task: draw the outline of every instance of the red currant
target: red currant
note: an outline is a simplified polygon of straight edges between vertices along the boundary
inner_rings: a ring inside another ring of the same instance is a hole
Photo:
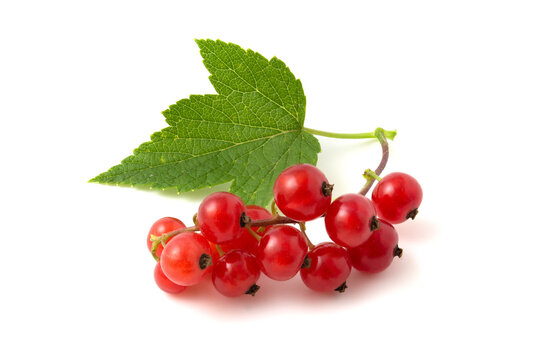
[[[257,257],[261,265],[262,271],[270,278],[281,281],[290,279],[295,276],[301,267],[308,250],[306,237],[300,231],[293,227],[285,225],[276,225],[266,231],[260,241]]]
[[[162,270],[160,263],[158,262],[155,267],[154,272],[154,278],[156,283],[161,290],[168,293],[173,294],[177,294],[182,292],[188,287],[173,283],[170,279],[166,277]]]
[[[274,199],[278,208],[282,211],[284,215],[298,221],[310,221],[323,215],[330,204],[331,200],[332,185],[329,184],[326,177],[320,170],[313,166],[308,164],[294,165],[284,170],[276,179],[273,189]]]
[[[214,270],[212,274],[212,280],[215,287],[222,295],[233,297],[239,296],[243,294],[255,295],[259,287],[256,283],[260,276],[260,269],[259,264],[255,256],[243,250],[233,250],[220,258],[214,266]]]
[[[198,225],[203,236],[211,242],[220,244],[234,240],[242,236],[245,230],[242,221],[243,214],[246,212],[246,208],[242,200],[237,196],[231,193],[225,192],[216,192],[205,198],[200,205],[197,215]]]
[[[349,249],[349,254],[351,258],[352,265],[358,270],[370,273],[376,273],[385,270],[391,263],[395,256],[401,257],[402,251],[398,246],[398,234],[391,224],[381,219],[379,229],[373,232],[367,241],[357,247]]]
[[[370,200],[364,196],[356,194],[345,194],[334,200],[326,212],[325,221],[326,229],[329,236],[333,241],[339,245],[347,247],[354,247],[358,246],[369,238],[371,231],[375,230],[378,226],[375,210]]]
[[[241,237],[237,239],[231,241],[220,245],[223,251],[226,253],[233,250],[238,249],[244,250],[252,254],[256,254],[258,246],[258,242],[256,238],[247,230],[249,229],[245,229]],[[258,220],[271,219],[273,215],[266,209],[256,205],[247,205],[246,208],[246,212],[249,217],[253,220]],[[258,227],[251,227],[256,232],[258,232],[260,228]]]
[[[165,217],[156,221],[151,227],[147,237],[147,246],[150,252],[152,247],[151,235],[160,236],[164,234],[175,230],[184,228],[186,227],[184,223],[178,219],[171,217]],[[159,243],[156,253],[157,257],[160,257],[163,250],[163,246]]]
[[[318,245],[311,250],[308,254],[305,262],[300,271],[301,277],[306,286],[315,291],[324,292],[328,292],[334,290],[342,292],[346,289],[345,282],[351,271],[351,262],[347,250],[342,247],[330,242],[326,242]]]
[[[387,175],[380,180],[373,190],[372,194],[372,198],[378,217],[387,221],[393,224],[398,224],[404,222],[409,218],[414,219],[418,212],[418,208],[422,200],[423,194],[421,186],[415,178],[407,174],[398,172],[394,172]]]
[[[172,282],[185,286],[190,286],[199,283],[208,271],[211,264],[211,250],[207,240],[202,235],[192,232],[186,232],[177,235],[170,239],[166,245],[161,255],[160,261],[163,272]]]

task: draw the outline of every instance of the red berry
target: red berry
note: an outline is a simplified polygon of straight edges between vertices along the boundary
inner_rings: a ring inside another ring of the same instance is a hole
[[[168,293],[173,294],[177,294],[182,292],[188,287],[173,283],[170,279],[166,277],[162,270],[160,263],[158,262],[155,267],[154,272],[154,278],[156,283],[161,290]]]
[[[326,229],[329,236],[333,241],[339,245],[347,247],[354,247],[358,246],[369,238],[371,231],[376,229],[378,225],[378,221],[376,217],[375,210],[370,200],[364,196],[356,194],[345,194],[334,200],[328,209],[325,218]]]
[[[256,254],[258,246],[258,240],[247,230],[249,229],[245,229],[241,237],[237,239],[231,241],[220,245],[223,251],[226,253],[233,250],[238,249],[244,250],[252,254]],[[258,220],[271,219],[273,215],[266,209],[256,205],[247,205],[246,208],[246,212],[249,217],[253,220]],[[259,227],[252,227],[252,231],[253,230],[258,233]]]
[[[294,165],[284,170],[276,179],[273,189],[274,199],[278,208],[282,211],[284,215],[298,221],[307,221],[312,220],[321,216],[325,213],[331,201],[331,193],[332,187],[325,176],[320,170],[313,166],[308,164]]]
[[[351,261],[346,249],[331,242],[326,242],[318,245],[311,250],[307,255],[307,259],[300,271],[302,279],[306,286],[315,291],[324,292],[328,292],[334,290],[343,292],[346,287],[344,284],[351,271]]]
[[[156,221],[151,227],[147,237],[147,246],[150,252],[152,247],[151,235],[160,236],[164,234],[175,230],[184,228],[186,227],[184,223],[178,219],[171,217],[165,217]],[[160,257],[163,250],[163,245],[159,244],[155,254]]]
[[[211,242],[220,244],[234,240],[242,236],[245,230],[241,221],[242,215],[246,212],[246,208],[242,200],[236,195],[226,192],[216,192],[205,198],[200,205],[197,215],[198,225],[203,236]]]
[[[171,281],[180,285],[189,286],[199,283],[204,276],[208,272],[211,261],[211,250],[207,240],[202,235],[192,232],[186,232],[174,236],[166,245],[162,253],[160,260],[161,266],[164,273]]]
[[[215,287],[223,296],[235,297],[244,294],[254,295],[259,288],[256,282],[260,276],[260,268],[257,259],[251,254],[242,250],[234,250],[220,258],[214,266],[214,270],[212,274],[212,280]]]
[[[387,175],[380,180],[375,187],[372,193],[372,199],[379,218],[386,220],[393,224],[398,224],[404,222],[409,218],[414,219],[417,213],[422,200],[423,194],[421,186],[416,179],[407,174],[398,172],[394,172]]]
[[[391,224],[381,219],[379,229],[373,232],[367,241],[357,247],[349,249],[349,253],[352,264],[357,270],[370,273],[376,273],[385,270],[391,263],[395,256],[401,256],[402,251],[398,246],[398,234]]]
[[[301,267],[308,250],[306,237],[300,231],[293,227],[285,225],[276,225],[266,231],[260,241],[257,257],[261,265],[261,270],[270,278],[281,281],[290,279],[295,276]]]

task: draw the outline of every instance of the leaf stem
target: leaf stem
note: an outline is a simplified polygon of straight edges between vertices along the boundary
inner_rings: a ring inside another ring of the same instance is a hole
[[[376,133],[379,129],[387,139],[393,140],[397,133],[397,130],[389,131],[391,130],[385,130],[381,128],[377,128],[374,132],[362,133],[339,133],[323,131],[304,127],[303,129],[307,132],[316,135],[333,138],[346,139],[361,139],[378,138]]]
[[[368,192],[373,184],[375,180],[373,173],[378,177],[384,169],[388,161],[389,153],[389,149],[387,140],[385,134],[385,130],[381,128],[377,128],[374,132],[381,145],[382,151],[382,157],[380,162],[378,166],[374,172],[368,169],[365,174],[367,180],[366,183],[360,191],[359,194],[363,195],[365,196]]]

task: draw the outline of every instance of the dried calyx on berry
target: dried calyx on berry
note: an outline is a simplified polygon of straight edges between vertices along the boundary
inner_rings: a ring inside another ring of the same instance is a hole
[[[417,215],[419,211],[417,207],[416,209],[415,209],[411,211],[406,215],[406,219],[409,219],[414,220]]]
[[[327,197],[331,197],[333,188],[334,186],[333,184],[329,184],[325,181],[323,181],[321,188],[321,190],[324,196]]]
[[[251,224],[251,218],[245,213],[247,212],[243,212],[240,217],[240,225],[241,227],[245,227],[250,224]]]
[[[311,264],[311,258],[308,258],[310,257],[306,255],[306,257],[305,257],[301,267],[302,269],[305,268],[310,268]]]
[[[333,290],[340,293],[344,293],[345,291],[348,287],[346,283],[345,281],[344,283],[335,289]]]
[[[374,216],[371,218],[370,225],[370,229],[371,231],[375,231],[375,230],[379,229],[380,224],[378,219]]]
[[[244,293],[247,295],[255,296],[255,295],[260,288],[260,286],[256,284],[254,284]]]
[[[212,258],[209,254],[203,253],[199,259],[199,266],[201,270],[203,270],[209,267],[212,263]]]

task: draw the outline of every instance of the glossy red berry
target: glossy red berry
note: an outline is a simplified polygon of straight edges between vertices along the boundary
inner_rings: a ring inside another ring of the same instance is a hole
[[[417,213],[422,200],[423,194],[421,186],[415,178],[407,174],[398,172],[394,172],[387,175],[379,181],[373,190],[372,195],[372,199],[379,218],[386,220],[393,224],[398,224],[404,222],[409,218],[414,219]]]
[[[256,283],[260,276],[260,269],[259,264],[254,255],[242,250],[233,250],[220,258],[214,266],[214,270],[212,274],[212,280],[215,287],[221,294],[230,297],[235,297],[243,294],[254,295],[258,291],[259,287]]]
[[[273,189],[274,199],[278,208],[282,211],[284,215],[298,221],[307,221],[312,220],[321,216],[325,213],[331,201],[332,185],[329,184],[326,177],[320,170],[313,166],[308,164],[294,165],[284,170],[276,179]]]
[[[273,279],[282,281],[290,279],[295,276],[301,267],[308,250],[306,237],[301,232],[292,226],[282,225],[276,225],[265,232],[260,241],[257,257],[261,265],[261,270],[269,277]]]
[[[157,262],[154,271],[154,278],[157,285],[162,291],[172,294],[177,294],[183,292],[187,287],[175,283],[166,277],[162,270],[159,262]]]
[[[170,239],[166,245],[161,255],[160,261],[163,272],[171,281],[180,285],[189,286],[199,283],[208,271],[211,264],[211,250],[207,240],[202,235],[192,232],[186,232],[177,235]]]
[[[245,230],[242,221],[242,215],[246,212],[246,208],[242,200],[237,196],[231,193],[225,192],[216,192],[206,197],[200,205],[197,215],[198,225],[203,236],[211,242],[220,244],[234,240],[242,236]]]
[[[374,273],[380,272],[389,267],[392,261],[395,256],[401,257],[402,251],[398,246],[398,234],[391,224],[381,219],[379,229],[373,232],[366,242],[357,247],[349,249],[349,253],[353,267],[363,272]]]
[[[339,245],[347,247],[354,247],[358,246],[368,239],[372,231],[378,227],[378,221],[375,215],[375,210],[370,200],[364,196],[356,194],[345,194],[334,200],[326,212],[325,221],[326,229],[329,236],[333,241]]]
[[[186,227],[184,223],[178,219],[171,217],[165,217],[156,221],[152,226],[149,231],[147,238],[147,246],[150,252],[152,247],[151,235],[160,236],[164,234],[175,230],[184,228]],[[160,257],[164,247],[160,244],[156,251],[156,256]]]
[[[306,286],[315,291],[324,292],[335,290],[343,293],[346,287],[345,283],[351,271],[351,261],[348,253],[346,249],[331,242],[326,242],[315,246],[308,254],[305,262],[300,271],[301,277]]]
[[[231,241],[220,245],[223,251],[226,253],[233,250],[239,249],[244,250],[252,254],[256,254],[258,246],[258,240],[247,230],[249,229],[245,229],[241,237],[237,239]],[[266,209],[256,205],[247,205],[246,208],[246,212],[251,220],[261,220],[268,219],[272,218],[272,214]],[[259,232],[259,227],[251,227],[255,232]]]

